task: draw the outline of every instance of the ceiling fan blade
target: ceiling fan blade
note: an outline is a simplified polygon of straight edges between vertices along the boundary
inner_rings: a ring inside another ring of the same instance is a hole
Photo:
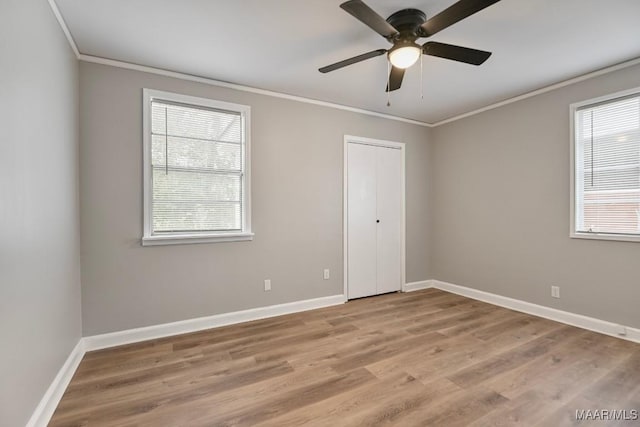
[[[501,0],[459,0],[458,2],[431,18],[422,24],[421,28],[424,36],[427,37],[431,36],[457,22],[471,15],[472,15],[489,6]]]
[[[389,78],[388,84],[386,88],[386,92],[394,91],[400,88],[402,83],[403,78],[405,73],[405,69],[394,67],[392,67]]]
[[[363,2],[360,0],[350,0],[341,4],[340,7],[360,21],[384,37],[388,38],[398,33],[398,31],[383,18]]]
[[[491,52],[484,51],[458,46],[436,42],[426,42],[423,46],[423,53],[427,55],[434,56],[470,64],[475,65],[480,65],[486,61],[491,56]]]
[[[375,57],[379,56],[387,52],[386,48],[372,51],[329,65],[318,69],[322,73],[327,73],[349,65],[350,65]]]

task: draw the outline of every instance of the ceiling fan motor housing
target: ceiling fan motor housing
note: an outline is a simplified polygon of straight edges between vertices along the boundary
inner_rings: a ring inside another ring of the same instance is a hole
[[[421,30],[421,26],[426,20],[426,14],[420,10],[414,9],[404,9],[394,13],[385,20],[396,29],[399,33],[389,36],[388,40],[393,43],[396,41],[403,41],[408,40],[413,42],[420,37],[424,37]]]

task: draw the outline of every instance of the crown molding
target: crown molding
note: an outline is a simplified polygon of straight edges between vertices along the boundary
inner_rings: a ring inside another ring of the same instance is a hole
[[[95,63],[155,74],[222,87],[306,103],[353,112],[416,125],[432,128],[475,115],[532,97],[602,75],[640,64],[640,57],[610,66],[548,86],[507,99],[475,110],[433,123],[424,122],[334,103],[308,98],[216,80],[198,76],[151,67],[105,58],[81,54],[77,58],[85,62]]]
[[[74,40],[65,21],[61,14],[55,1],[56,0],[47,0],[51,8],[53,13],[57,20],[70,46],[76,57],[79,59],[80,53]]]
[[[640,58],[636,58],[631,60],[626,61],[566,80],[538,89],[514,97],[465,113],[433,123],[430,127],[435,127],[456,121],[468,117],[497,108],[551,91],[576,83],[595,77],[640,64]]]
[[[392,120],[431,128],[431,124],[424,122],[386,114],[373,111],[320,100],[309,98],[263,89],[222,81],[199,76],[157,68],[116,60],[88,55],[80,54],[78,59],[81,61],[105,65],[164,76],[189,81],[247,92],[289,100],[321,106]]]
[[[327,107],[381,118],[427,127],[433,126],[428,123],[420,121],[340,104],[273,91],[237,84],[222,81],[189,74],[151,67],[95,56],[87,55],[80,53],[73,37],[65,21],[60,12],[55,0],[48,0],[49,4],[77,59],[81,61],[113,66],[115,67],[150,73],[190,81],[248,92],[300,102]]]
[[[82,61],[155,74],[190,81],[248,92],[342,110],[407,123],[432,128],[469,117],[554,90],[595,77],[640,64],[640,57],[619,63],[528,92],[464,113],[432,123],[391,115],[335,103],[248,86],[216,80],[204,77],[131,63],[96,56],[81,54],[54,0],[48,0],[52,10],[78,60]]]

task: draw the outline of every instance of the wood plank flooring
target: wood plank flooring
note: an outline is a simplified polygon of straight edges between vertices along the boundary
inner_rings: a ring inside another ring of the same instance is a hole
[[[576,422],[576,409],[615,409],[640,410],[640,345],[465,298],[435,289],[403,294],[392,294],[357,300],[338,306],[92,352],[86,354],[52,418],[50,426],[300,426],[368,426],[377,425],[424,426],[503,426],[640,425],[640,421]]]

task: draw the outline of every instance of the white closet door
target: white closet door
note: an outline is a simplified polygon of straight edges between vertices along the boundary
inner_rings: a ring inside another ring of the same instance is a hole
[[[348,188],[347,192],[348,214],[347,222],[348,232],[347,242],[348,248],[348,298],[356,298],[377,294],[377,275],[376,266],[377,262],[376,213],[376,187],[377,147],[368,145],[349,143],[347,149],[347,157],[348,165],[347,172]]]
[[[377,294],[401,290],[401,274],[402,262],[401,258],[402,242],[402,151],[398,149],[378,147],[376,151],[377,157],[377,221],[377,240],[376,244],[377,250]]]

